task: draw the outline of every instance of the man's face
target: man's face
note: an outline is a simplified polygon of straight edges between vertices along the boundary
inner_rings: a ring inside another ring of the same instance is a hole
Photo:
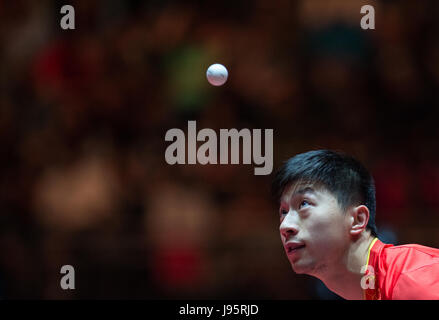
[[[335,197],[324,188],[304,182],[288,186],[284,191],[280,200],[280,235],[288,258],[294,271],[301,274],[308,274],[317,277],[323,273],[329,272],[343,261],[350,243],[349,232],[349,221],[348,214],[343,213]]]

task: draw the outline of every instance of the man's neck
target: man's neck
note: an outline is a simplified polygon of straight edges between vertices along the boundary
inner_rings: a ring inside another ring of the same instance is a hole
[[[319,277],[331,291],[345,299],[354,300],[360,300],[364,298],[363,291],[361,287],[361,280],[364,275],[361,271],[362,267],[366,265],[369,252],[369,247],[375,237],[371,235],[368,232],[361,235],[360,238],[353,242],[347,251],[345,256],[338,266],[336,266],[329,272]]]

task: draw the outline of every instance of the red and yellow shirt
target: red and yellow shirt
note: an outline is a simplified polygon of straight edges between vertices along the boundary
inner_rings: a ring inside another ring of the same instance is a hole
[[[395,246],[390,244],[386,244],[375,238],[369,247],[369,251],[367,265],[368,267],[365,275],[368,279],[369,288],[364,291],[366,300],[435,300],[439,299],[439,249],[432,248],[415,244]],[[371,280],[374,285],[370,286]]]

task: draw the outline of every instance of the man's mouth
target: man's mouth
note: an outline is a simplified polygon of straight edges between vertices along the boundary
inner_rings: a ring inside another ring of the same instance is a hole
[[[304,248],[306,246],[302,243],[287,243],[285,246],[287,253],[288,254],[292,254]]]

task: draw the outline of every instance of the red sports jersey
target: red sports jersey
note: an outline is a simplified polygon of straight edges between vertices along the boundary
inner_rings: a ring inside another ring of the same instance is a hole
[[[432,248],[415,244],[395,246],[390,244],[385,244],[376,238],[370,245],[367,264],[366,279],[368,279],[368,284],[374,283],[374,288],[370,287],[364,291],[366,300],[435,300],[439,299],[439,249]]]

